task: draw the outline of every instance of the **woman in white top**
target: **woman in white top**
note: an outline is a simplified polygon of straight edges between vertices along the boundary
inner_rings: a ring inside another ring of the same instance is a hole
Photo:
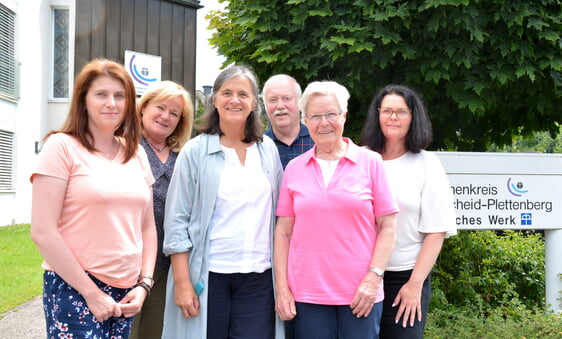
[[[167,195],[164,228],[164,253],[170,256],[172,269],[168,279],[163,338],[282,338],[282,326],[279,321],[277,337],[274,307],[271,252],[278,187],[282,177],[282,167],[275,144],[264,133],[258,101],[258,85],[254,74],[244,66],[234,66],[225,70],[217,77],[206,113],[200,119],[197,128],[201,134],[189,141],[179,154]]]
[[[382,155],[390,184],[398,203],[400,211],[397,217],[397,235],[394,251],[387,266],[384,278],[384,288],[385,296],[381,321],[380,338],[422,338],[424,330],[431,291],[430,272],[439,254],[445,238],[456,234],[455,215],[451,190],[444,170],[439,160],[435,155],[424,150],[432,141],[432,130],[430,120],[420,96],[414,91],[406,87],[397,85],[389,85],[377,93],[372,100],[361,137],[362,144]]]

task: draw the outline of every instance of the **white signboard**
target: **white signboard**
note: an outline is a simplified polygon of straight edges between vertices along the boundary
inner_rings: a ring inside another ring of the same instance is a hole
[[[549,177],[526,175],[459,175],[453,174],[448,176],[453,193],[455,209],[457,214],[456,221],[458,228],[465,229],[483,228],[488,229],[537,229],[562,228],[562,221],[559,217],[555,217],[557,208],[559,212],[561,207],[560,194],[562,187],[562,177]]]
[[[453,195],[456,212],[456,221],[458,229],[562,229],[562,155],[554,154],[487,153],[435,152],[442,162],[448,177]]]
[[[134,85],[138,96],[142,95],[146,90],[150,84],[161,81],[161,57],[159,56],[152,55],[126,50],[125,53],[125,67],[133,80]]]
[[[562,271],[562,257],[559,252],[562,241],[562,154],[500,153],[435,152],[440,159],[447,174],[453,193],[457,225],[458,229],[543,229],[545,236],[545,285],[546,303],[552,311],[562,313],[560,300],[562,288],[562,281],[559,276]]]

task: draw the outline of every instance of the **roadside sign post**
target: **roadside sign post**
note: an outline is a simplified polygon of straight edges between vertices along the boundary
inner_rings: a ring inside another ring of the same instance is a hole
[[[562,244],[562,154],[470,152],[434,152],[440,159],[447,174],[452,191],[456,214],[457,228],[469,230],[501,230],[505,229],[524,230],[545,230],[545,287],[547,307],[553,311],[562,312]]]

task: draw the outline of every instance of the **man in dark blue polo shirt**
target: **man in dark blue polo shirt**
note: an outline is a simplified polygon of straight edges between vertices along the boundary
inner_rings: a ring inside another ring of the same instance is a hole
[[[312,148],[314,143],[309,134],[307,127],[301,122],[300,111],[298,107],[298,101],[302,93],[301,88],[297,81],[291,76],[284,74],[280,74],[270,77],[264,84],[262,93],[262,97],[269,122],[269,127],[264,133],[273,139],[278,149],[283,167],[284,169],[290,160]]]
[[[314,144],[307,128],[301,121],[300,111],[298,107],[298,101],[301,97],[302,91],[300,86],[294,78],[285,74],[277,74],[269,78],[264,84],[262,93],[262,97],[269,122],[269,127],[264,133],[273,139],[278,149],[283,168],[285,168],[289,161],[312,148]],[[285,335],[286,339],[294,339],[294,327],[292,321],[285,321]]]

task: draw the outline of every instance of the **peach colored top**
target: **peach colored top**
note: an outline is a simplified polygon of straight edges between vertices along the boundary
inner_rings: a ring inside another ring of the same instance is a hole
[[[114,287],[127,288],[135,284],[141,269],[143,243],[141,230],[145,213],[150,204],[151,186],[154,181],[144,148],[139,147],[137,155],[124,165],[122,162],[124,149],[120,149],[115,159],[110,160],[97,153],[90,152],[74,137],[61,133],[50,135],[41,151],[37,169],[30,178],[32,182],[35,175],[39,174],[60,178],[67,181],[67,188],[58,225],[59,230],[83,269],[98,279]],[[43,268],[51,270],[49,263],[43,262]]]

